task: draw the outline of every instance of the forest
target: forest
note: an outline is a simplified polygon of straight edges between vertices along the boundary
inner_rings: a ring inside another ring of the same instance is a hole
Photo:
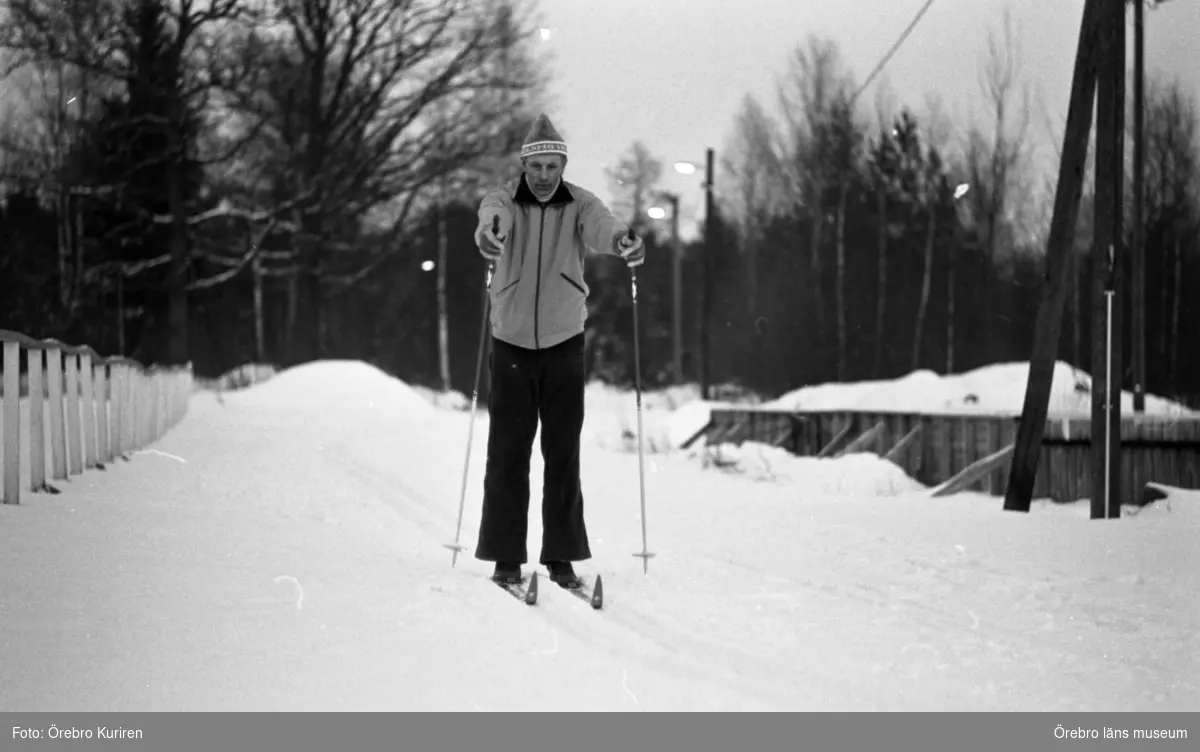
[[[536,3],[518,0],[0,0],[0,327],[158,364],[190,364],[199,377],[213,377],[250,361],[286,367],[319,359],[362,359],[410,383],[471,393],[480,340],[485,268],[471,241],[482,192],[519,173],[516,152],[534,117],[546,108],[553,78],[538,48]],[[1063,113],[1038,112],[1012,20],[999,17],[978,62],[982,115],[955,123],[934,91],[921,103],[899,102],[881,85],[868,98],[833,39],[809,34],[781,61],[775,102],[747,95],[719,144],[708,237],[672,244],[671,217],[661,217],[663,162],[635,137],[610,172],[615,211],[647,239],[647,261],[637,274],[642,385],[700,382],[768,396],[820,382],[894,378],[922,368],[945,374],[1030,357],[1058,159],[1032,147],[1037,128],[1061,149]],[[1200,407],[1200,355],[1185,332],[1199,311],[1189,293],[1200,289],[1200,145],[1195,96],[1174,80],[1148,70],[1143,146],[1147,391]],[[590,260],[589,366],[593,378],[626,386],[634,379],[631,274],[617,258]],[[1059,358],[1089,371],[1093,183],[1087,176],[1076,233]],[[674,373],[673,252],[682,263],[682,373]],[[1133,222],[1132,170],[1127,168],[1120,276],[1127,291]],[[1127,159],[1132,155],[1132,114],[1128,107]],[[701,346],[705,319],[711,345]]]

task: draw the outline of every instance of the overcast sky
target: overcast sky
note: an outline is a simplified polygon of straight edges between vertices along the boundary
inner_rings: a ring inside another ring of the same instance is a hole
[[[785,70],[790,51],[811,32],[835,39],[858,82],[862,81],[919,10],[926,0],[540,0],[549,49],[554,58],[553,103],[548,113],[567,139],[571,158],[566,177],[610,199],[603,169],[639,138],[668,168],[663,187],[684,194],[685,215],[702,207],[700,176],[679,176],[669,168],[676,160],[703,161],[706,146],[721,150],[730,134],[733,118],[745,93],[752,92],[774,107],[777,77]],[[1065,115],[1083,0],[936,0],[880,77],[894,91],[897,100],[922,112],[927,91],[939,93],[959,126],[981,107],[979,73],[989,28],[1000,29],[1006,6],[1018,31],[1023,69],[1060,135]],[[1170,0],[1160,8],[1147,11],[1147,69],[1178,76],[1200,101],[1200,4],[1194,0]],[[1046,142],[1045,120],[1040,106],[1033,112],[1036,137]],[[861,102],[866,109],[874,106],[874,91],[867,91]]]

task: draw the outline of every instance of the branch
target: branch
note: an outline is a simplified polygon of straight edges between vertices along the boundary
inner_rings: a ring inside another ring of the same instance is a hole
[[[235,206],[225,198],[215,208],[187,217],[187,225],[194,226],[217,219],[226,218],[239,218],[251,223],[269,222],[271,226],[295,232],[300,229],[294,222],[278,219],[279,215],[295,208],[306,200],[310,194],[306,193],[278,204],[271,210],[252,211]],[[166,225],[175,221],[171,214],[154,214],[150,216],[154,223]]]

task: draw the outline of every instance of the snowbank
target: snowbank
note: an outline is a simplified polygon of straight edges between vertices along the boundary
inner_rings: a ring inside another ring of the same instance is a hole
[[[893,496],[926,490],[925,486],[910,477],[894,463],[870,453],[855,453],[836,458],[799,457],[779,448],[756,442],[746,442],[739,446],[728,444],[694,448],[688,451],[688,458],[705,467],[715,467],[727,472],[762,481],[776,481],[794,484],[807,495],[844,495],[860,497]]]
[[[827,383],[804,387],[767,401],[748,400],[763,410],[828,411],[836,410],[886,412],[1018,415],[1022,412],[1029,369],[1028,363],[1002,363],[959,374],[944,376],[923,369],[892,380],[870,380],[848,383]],[[694,385],[643,394],[643,432],[647,452],[673,452],[706,425],[713,409],[745,407],[745,402],[703,401]],[[594,383],[588,389],[588,423],[600,445],[630,451],[636,450],[636,398],[632,392]],[[1062,361],[1055,365],[1049,408],[1049,416],[1090,415],[1091,379],[1087,373]],[[1200,416],[1200,412],[1159,396],[1146,395],[1146,414],[1164,416]],[[1122,393],[1122,411],[1127,414],[1133,411],[1132,393]]]
[[[420,395],[433,406],[447,410],[462,411],[470,409],[471,400],[469,396],[454,390],[447,392],[436,390],[426,387],[416,385],[409,387],[415,392]],[[482,409],[486,409],[486,405],[481,405]]]
[[[1021,414],[1029,371],[1028,363],[1002,363],[944,377],[924,369],[893,380],[872,380],[850,383],[827,383],[800,388],[771,401],[746,400],[765,410],[842,410],[851,411],[1017,415]],[[741,446],[705,447],[702,441],[688,448],[687,456],[703,465],[754,478],[791,482],[828,492],[887,496],[927,489],[889,462],[873,454],[823,459],[795,457],[786,451],[753,442]],[[643,450],[649,454],[676,453],[708,423],[712,410],[742,407],[746,404],[702,400],[695,385],[644,393],[642,417]],[[638,422],[636,398],[632,392],[594,382],[587,391],[587,431],[596,445],[617,451],[637,452]],[[1050,416],[1090,415],[1090,375],[1061,361],[1055,365],[1049,408]],[[1153,395],[1146,395],[1147,415],[1200,415],[1182,405]],[[1123,412],[1132,413],[1132,393],[1122,394]]]
[[[830,383],[797,389],[762,405],[763,409],[786,410],[854,410],[886,412],[995,414],[1018,415],[1022,412],[1029,371],[1029,363],[1007,363],[988,366],[960,374],[941,376],[927,370],[917,371],[895,380],[867,381],[845,384]],[[1085,372],[1061,361],[1055,364],[1049,407],[1050,415],[1090,414],[1092,377]],[[1146,395],[1146,413],[1156,415],[1200,415],[1175,402],[1153,395]],[[1133,397],[1131,391],[1122,393],[1122,412],[1133,412]]]
[[[642,429],[644,450],[649,453],[663,453],[677,450],[708,423],[712,408],[734,407],[737,403],[704,401],[700,399],[699,390],[694,384],[662,390],[642,392]],[[588,385],[586,397],[586,431],[599,446],[622,451],[637,451],[637,395],[631,390],[627,391],[597,382]]]
[[[278,373],[278,369],[272,364],[247,363],[228,371],[215,379],[196,379],[196,385],[200,389],[222,392],[243,389],[269,380]]]
[[[250,387],[243,392],[255,405],[272,406],[284,405],[300,409],[400,408],[409,416],[427,417],[434,414],[434,407],[412,387],[365,362],[348,360],[324,360],[301,365],[281,371],[269,380]]]

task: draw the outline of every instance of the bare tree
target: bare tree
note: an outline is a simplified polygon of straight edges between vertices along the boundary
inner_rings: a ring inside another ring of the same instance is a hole
[[[1168,371],[1176,388],[1180,387],[1179,354],[1185,246],[1194,248],[1200,228],[1200,129],[1196,101],[1184,91],[1178,80],[1166,81],[1160,79],[1150,81],[1146,89],[1146,116],[1145,120],[1146,158],[1145,202],[1147,225],[1156,226],[1163,245],[1162,283],[1168,292],[1160,297],[1158,350],[1162,361],[1168,363]]]
[[[112,92],[117,83],[104,61],[114,50],[119,22],[116,6],[111,2],[63,0],[56,2],[33,2],[29,0],[6,0],[0,4],[0,45],[6,52],[5,77],[10,85],[6,95],[21,112],[21,126],[6,129],[1,146],[9,157],[5,178],[36,187],[43,199],[54,206],[57,223],[59,302],[70,317],[77,313],[86,270],[82,239],[81,202],[97,187],[88,185],[75,158],[86,121],[94,115],[100,97]]]
[[[780,137],[777,127],[755,97],[747,94],[735,119],[734,132],[723,154],[722,163],[724,176],[730,184],[729,189],[720,191],[728,211],[736,220],[742,241],[747,284],[746,297],[748,309],[752,314],[758,310],[758,248],[765,226],[782,211],[783,168],[780,156]]]
[[[943,98],[936,92],[930,92],[925,95],[925,105],[922,119],[923,127],[921,132],[923,141],[931,148],[936,150],[942,155],[944,163],[951,161],[951,152],[954,127]]]
[[[897,162],[893,137],[893,117],[894,107],[884,94],[882,85],[877,91],[875,113],[878,135],[872,150],[869,168],[877,204],[877,216],[878,270],[875,333],[874,364],[873,373],[878,377],[882,376],[883,367],[884,345],[886,334],[888,240],[891,228],[889,213],[889,197],[895,190]]]
[[[137,0],[128,4],[114,0],[8,0],[2,8],[7,21],[0,44],[28,63],[56,73],[55,83],[42,89],[54,93],[59,103],[52,111],[63,116],[67,105],[77,104],[77,113],[90,112],[89,99],[101,91],[122,91],[127,97],[138,86],[162,104],[159,112],[141,113],[137,127],[162,133],[167,144],[163,154],[146,155],[146,164],[160,164],[164,172],[171,230],[168,263],[168,361],[181,364],[188,360],[188,275],[191,250],[189,212],[184,191],[184,165],[191,157],[187,123],[197,108],[202,108],[213,68],[204,64],[211,40],[204,35],[209,27],[239,17],[243,0]],[[161,58],[154,62],[159,68],[149,72],[138,57],[147,46],[146,34],[163,35]],[[72,180],[59,178],[59,195],[70,199]],[[67,206],[60,207],[60,217],[79,216]],[[92,187],[120,192],[122,185]],[[66,237],[60,237],[60,256],[68,243]]]
[[[1066,273],[1074,281],[1081,268],[1081,261],[1090,254],[1095,200],[1094,170],[1095,130],[1094,124],[1088,140],[1087,155],[1084,161],[1081,179],[1081,194],[1072,249],[1066,261],[1070,265]],[[1083,363],[1085,355],[1082,328],[1084,313],[1080,284],[1071,283],[1068,302],[1072,319],[1071,350],[1074,363]],[[1043,110],[1044,125],[1056,164],[1062,162],[1062,146],[1065,121],[1057,126]],[[1042,251],[1042,238],[1048,239],[1053,210],[1052,202],[1041,214],[1036,215],[1034,245],[1038,253]],[[1057,186],[1058,175],[1052,171],[1044,174],[1042,191],[1045,196],[1054,196]]]
[[[786,194],[795,212],[811,221],[809,252],[818,331],[825,331],[825,303],[821,281],[823,276],[820,250],[826,216],[825,205],[826,193],[834,181],[826,172],[827,162],[824,158],[829,144],[830,123],[835,100],[839,93],[846,95],[851,91],[851,80],[844,68],[836,43],[810,34],[804,46],[798,46],[792,53],[789,67],[779,88],[780,105],[786,130],[783,157]]]
[[[939,217],[947,203],[954,200],[947,178],[943,161],[938,149],[930,145],[914,166],[913,175],[916,189],[915,196],[918,202],[918,208],[924,211],[926,226],[924,249],[922,284],[916,320],[911,358],[911,369],[919,369],[922,343],[932,284],[934,254],[939,227]],[[951,315],[948,325],[948,341],[952,352],[953,332],[953,321]]]
[[[1006,8],[1001,34],[994,29],[989,31],[986,56],[981,71],[980,84],[991,121],[989,133],[977,125],[969,129],[964,147],[964,159],[971,188],[969,195],[975,222],[981,235],[980,243],[988,259],[994,262],[1002,251],[1012,249],[1024,224],[1024,213],[1028,207],[1020,190],[1028,176],[1026,168],[1029,154],[1030,88],[1021,78],[1020,51],[1010,13]]]
[[[846,268],[845,225],[849,192],[861,166],[863,137],[863,132],[855,116],[854,105],[846,90],[841,90],[835,97],[831,110],[827,134],[827,148],[823,152],[825,156],[825,172],[831,176],[836,193],[835,226],[836,269],[835,304],[837,319],[837,381],[843,381],[847,378],[848,356],[845,286]]]
[[[513,100],[508,94],[533,89],[543,81],[532,65],[500,64],[503,51],[528,39],[530,26],[509,13],[514,3],[483,2],[468,5],[452,0],[393,2],[385,0],[300,0],[275,4],[270,11],[278,30],[261,80],[239,91],[237,106],[246,127],[260,123],[263,148],[259,165],[274,175],[266,194],[294,202],[291,212],[295,278],[291,325],[293,358],[304,361],[322,353],[323,305],[330,291],[351,288],[396,252],[415,205],[436,200],[438,181],[457,175],[486,155],[512,151],[520,136],[511,128]],[[358,239],[369,217],[376,240],[366,244]]]
[[[661,178],[662,170],[662,162],[652,154],[643,142],[635,141],[619,159],[615,166],[604,168],[613,197],[613,206],[615,214],[625,214],[632,226],[639,227],[644,225],[646,217],[646,210],[653,199],[653,191]]]

